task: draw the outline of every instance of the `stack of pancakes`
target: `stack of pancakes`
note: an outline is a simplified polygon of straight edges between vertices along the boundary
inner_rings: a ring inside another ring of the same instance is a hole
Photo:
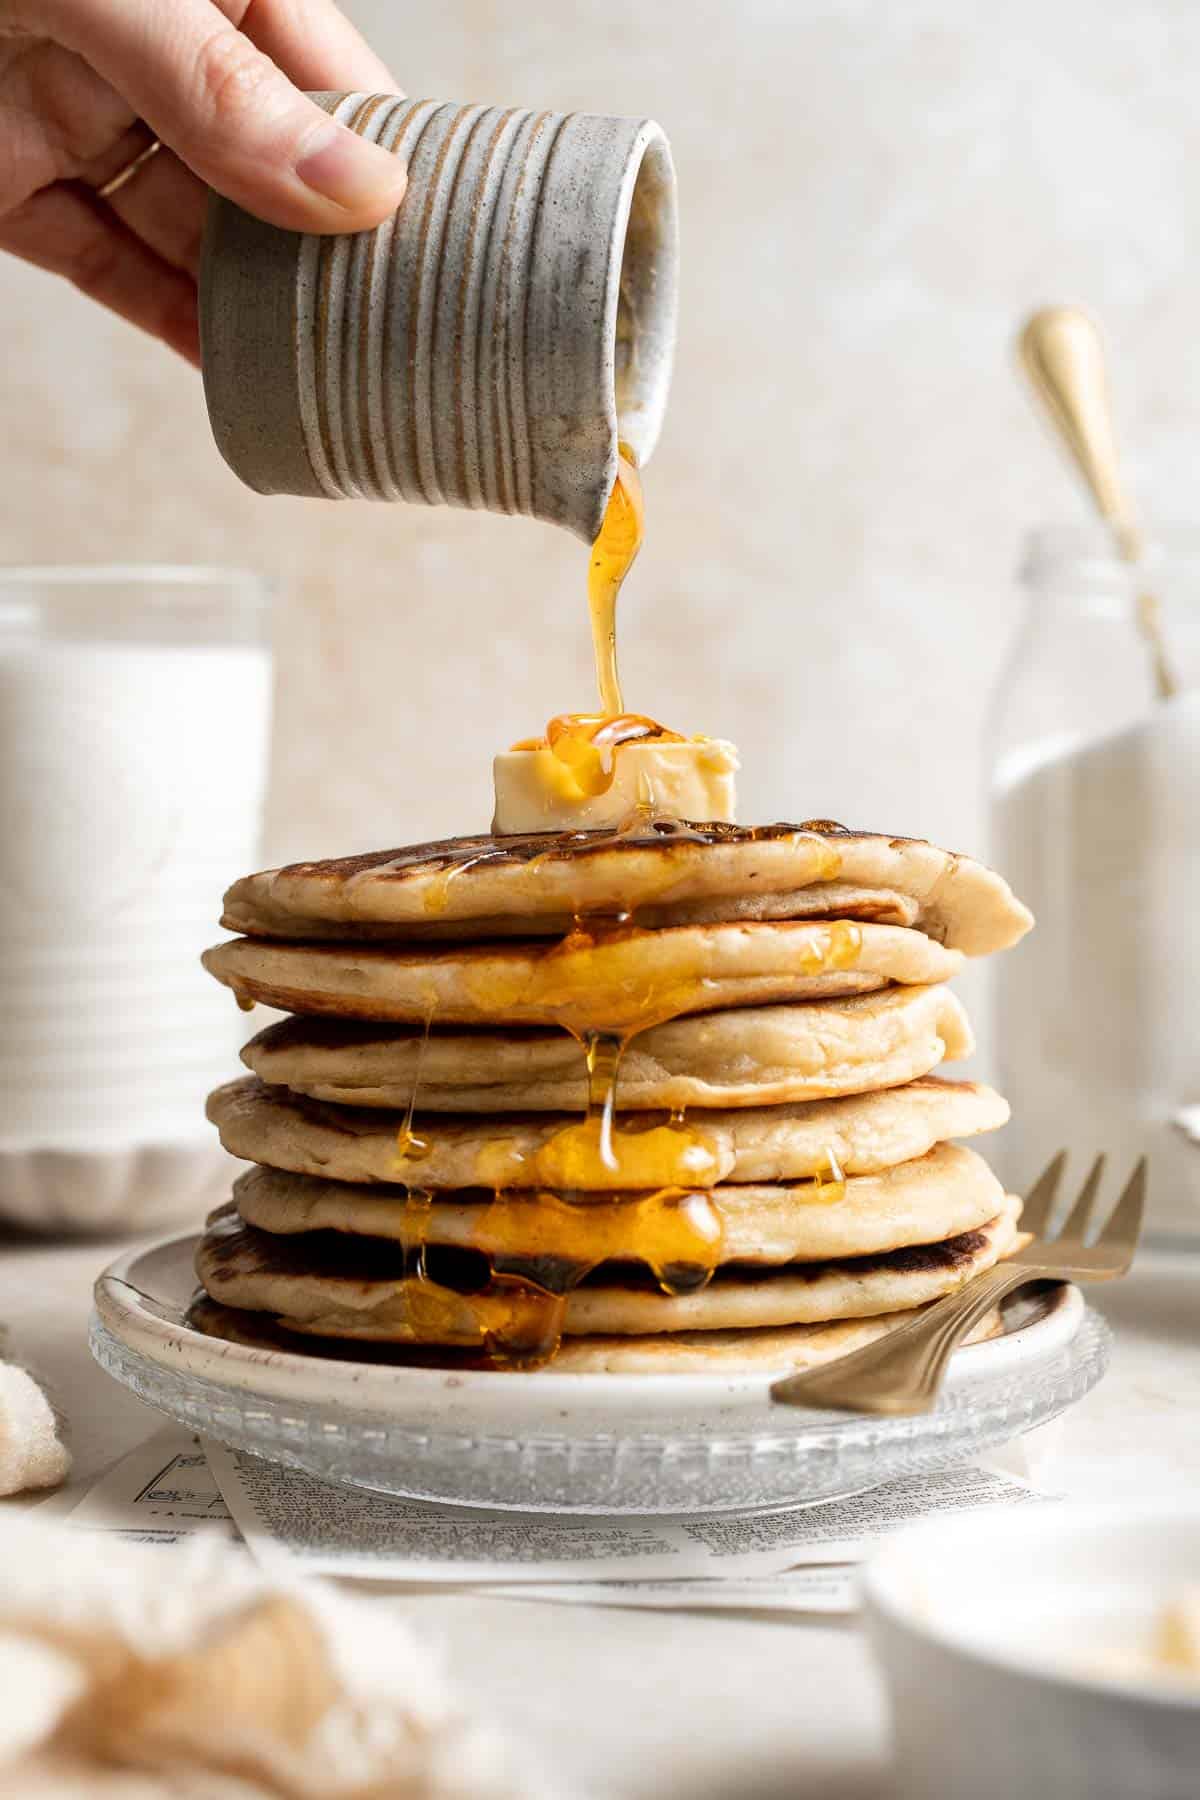
[[[1018,1243],[1018,1209],[977,1152],[951,1143],[1003,1125],[1008,1106],[988,1087],[931,1077],[936,1067],[972,1051],[969,1023],[946,983],[965,958],[1008,947],[1032,921],[998,875],[923,842],[855,833],[824,824],[645,828],[637,834],[472,838],[252,875],[229,890],[223,924],[244,934],[207,952],[206,966],[239,997],[293,1014],[254,1037],[242,1054],[252,1076],[217,1090],[208,1109],[228,1150],[254,1164],[210,1222],[198,1254],[198,1325],[229,1337],[281,1334],[296,1347],[346,1339],[441,1362],[474,1357],[575,1370],[796,1369],[841,1353],[986,1269]]]

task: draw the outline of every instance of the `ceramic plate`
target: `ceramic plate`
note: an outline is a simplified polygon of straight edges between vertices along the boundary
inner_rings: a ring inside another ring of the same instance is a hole
[[[126,1253],[97,1282],[91,1347],[104,1368],[156,1407],[207,1435],[331,1480],[412,1497],[516,1509],[642,1514],[767,1508],[823,1501],[912,1473],[968,1459],[1054,1416],[1095,1384],[1107,1363],[1108,1331],[1072,1286],[1043,1290],[1008,1305],[1004,1335],[958,1352],[936,1411],[918,1418],[890,1419],[792,1409],[770,1402],[771,1375],[518,1373],[403,1368],[230,1343],[195,1332],[183,1321],[194,1290],[194,1233]]]

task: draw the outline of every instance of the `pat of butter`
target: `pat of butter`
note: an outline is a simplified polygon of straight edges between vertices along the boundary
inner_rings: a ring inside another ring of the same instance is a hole
[[[736,748],[725,740],[698,738],[687,742],[629,743],[616,747],[612,783],[601,795],[582,793],[569,767],[547,747],[503,752],[493,759],[495,814],[492,831],[501,835],[618,827],[637,806],[649,804],[657,814],[697,823],[736,821],[735,774],[739,766]]]
[[[1184,1587],[1160,1612],[1144,1642],[1105,1648],[1088,1656],[1080,1665],[1090,1673],[1119,1680],[1156,1681],[1200,1685],[1200,1586]]]
[[[1195,1680],[1200,1679],[1200,1587],[1189,1587],[1180,1594],[1176,1601],[1165,1609],[1160,1619],[1156,1649],[1159,1666],[1188,1676]]]

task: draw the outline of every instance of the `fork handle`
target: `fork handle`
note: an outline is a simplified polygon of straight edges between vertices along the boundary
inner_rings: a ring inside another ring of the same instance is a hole
[[[964,1289],[934,1304],[930,1309],[875,1341],[820,1368],[782,1379],[771,1386],[771,1399],[786,1404],[890,1415],[926,1413],[933,1406],[951,1355],[968,1333],[1000,1299],[1029,1282],[1044,1278],[1044,1272],[1006,1263],[977,1275]]]

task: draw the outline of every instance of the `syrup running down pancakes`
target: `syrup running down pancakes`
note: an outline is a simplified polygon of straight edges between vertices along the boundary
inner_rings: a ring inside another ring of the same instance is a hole
[[[850,831],[828,821],[743,828],[733,824],[735,751],[719,740],[689,738],[624,709],[615,656],[615,598],[641,543],[643,512],[636,468],[624,452],[588,579],[601,710],[563,716],[495,760],[496,819],[493,833],[266,871],[233,883],[221,923],[237,935],[205,953],[206,967],[247,1008],[261,1002],[292,1015],[255,1035],[242,1054],[251,1075],[216,1091],[208,1109],[228,1150],[252,1165],[211,1219],[197,1255],[196,1328],[233,1338],[433,1363],[597,1371],[797,1369],[840,1353],[976,1277],[1020,1243],[1019,1212],[978,1151],[953,1143],[1003,1125],[1008,1107],[993,1091],[939,1073],[974,1048],[963,1008],[945,985],[967,958],[1007,949],[1033,922],[1001,878],[977,863],[916,840]]]
[[[973,1046],[962,1008],[944,983],[971,950],[1002,948],[1028,921],[998,876],[930,846],[808,823],[756,832],[727,826],[464,841],[277,871],[234,884],[224,914],[244,935],[207,953],[207,967],[242,999],[287,1005],[294,1015],[253,1037],[243,1055],[253,1075],[214,1093],[209,1109],[228,1149],[255,1165],[211,1223],[197,1262],[213,1321],[251,1315],[301,1342],[317,1337],[511,1368],[544,1365],[564,1340],[611,1368],[618,1340],[638,1340],[638,1367],[681,1366],[674,1334],[687,1334],[689,1368],[709,1349],[720,1366],[757,1366],[768,1335],[789,1368],[814,1355],[812,1327],[901,1315],[961,1285],[1015,1246],[1019,1212],[978,1153],[950,1143],[1002,1125],[1008,1109],[992,1090],[932,1075]]]

